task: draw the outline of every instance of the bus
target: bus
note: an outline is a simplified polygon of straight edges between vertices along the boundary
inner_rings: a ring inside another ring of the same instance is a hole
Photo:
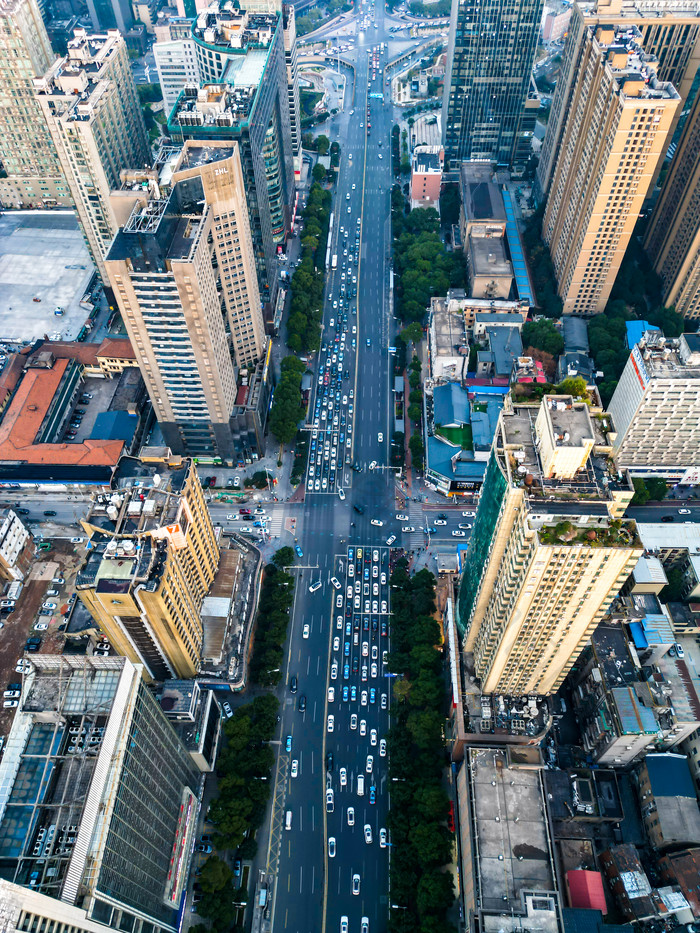
[[[336,270],[337,268],[337,254],[333,254],[332,258],[332,262],[331,266],[332,270]]]

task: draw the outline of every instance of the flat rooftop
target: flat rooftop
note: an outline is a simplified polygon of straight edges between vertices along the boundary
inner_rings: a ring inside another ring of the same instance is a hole
[[[4,213],[0,218],[0,341],[18,343],[30,342],[48,335],[58,335],[56,339],[76,340],[90,313],[79,306],[87,291],[95,270],[73,211],[22,211]],[[55,308],[63,308],[61,317],[54,314]]]
[[[640,522],[637,526],[639,536],[646,551],[651,552],[658,550],[672,550],[685,548],[689,550],[691,554],[700,554],[700,526],[694,523],[677,522],[671,523]]]
[[[506,255],[503,239],[496,237],[469,237],[469,251],[472,271],[475,276],[512,276],[513,272],[512,266]]]
[[[474,849],[478,897],[482,911],[496,916],[524,914],[524,892],[550,893],[555,900],[554,885],[544,799],[539,771],[511,767],[504,749],[469,748],[468,754],[473,820],[475,831]],[[547,912],[543,912],[544,925],[538,925],[538,931],[557,931],[556,917],[553,925],[546,922]]]
[[[595,440],[589,411],[586,403],[576,403],[571,396],[545,396],[545,410],[552,430],[555,447],[563,447],[580,448]]]

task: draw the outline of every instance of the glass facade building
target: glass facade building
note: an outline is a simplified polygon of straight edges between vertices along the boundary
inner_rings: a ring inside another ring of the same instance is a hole
[[[443,111],[443,141],[446,159],[488,161],[521,171],[529,157],[538,104],[531,90],[531,73],[538,40],[544,0],[485,0],[481,3],[471,0],[453,0]]]

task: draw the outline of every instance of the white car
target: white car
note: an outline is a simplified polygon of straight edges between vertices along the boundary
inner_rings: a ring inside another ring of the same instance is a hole
[[[235,521],[239,520],[239,516],[236,514],[227,514],[225,518],[229,521]]]
[[[370,673],[371,678],[376,678],[378,675],[378,669],[377,664],[376,662],[372,662],[371,666]]]
[[[37,631],[45,631],[49,628],[48,623],[44,622],[39,622],[33,627]]]
[[[347,812],[347,824],[350,826],[354,826],[355,820],[355,813],[353,807],[348,807]]]
[[[328,852],[329,858],[334,858],[336,854],[336,841],[335,837],[330,836],[328,842]]]
[[[368,704],[368,694],[366,690],[362,690],[360,698],[360,702],[361,706],[367,706]]]
[[[401,530],[403,534],[404,533],[410,533],[415,532],[415,527],[413,526],[402,526]]]
[[[443,519],[435,519],[433,523],[437,526],[445,526],[447,525],[447,521]]]
[[[393,535],[388,538],[386,542],[387,546],[389,546],[393,545],[396,540],[396,537],[397,536]]]
[[[291,763],[291,777],[294,778],[298,777],[298,759],[293,759]]]
[[[381,739],[379,745],[379,751],[380,757],[386,757],[386,739]]]
[[[328,691],[328,702],[330,703],[334,702],[335,696],[335,689],[333,686],[329,686]]]
[[[466,533],[464,531],[458,530],[453,530],[451,533],[453,537],[466,537]]]
[[[327,730],[330,734],[334,731],[334,717],[331,713],[328,717],[327,724]]]
[[[57,604],[53,602],[49,601],[47,601],[42,604],[42,608],[44,609],[53,611],[57,608]]]
[[[366,736],[367,732],[367,725],[366,720],[362,719],[363,720],[360,720],[359,728],[359,732],[361,736]]]
[[[302,636],[304,639],[308,639],[310,635],[310,626],[308,622],[303,625]]]
[[[357,730],[358,720],[357,714],[353,713],[351,716],[350,722],[350,726],[351,730]]]
[[[364,829],[364,835],[365,841],[368,845],[372,843],[372,832],[370,824],[365,824]]]
[[[342,787],[347,785],[347,771],[344,767],[339,770],[340,786]]]
[[[370,745],[372,746],[376,746],[377,744],[377,730],[375,729],[371,729],[370,732]]]
[[[336,678],[337,680],[338,672],[338,665],[337,661],[334,661],[331,667],[331,679],[335,680]]]
[[[371,525],[378,527],[382,527],[384,523],[383,522],[382,520],[376,519],[372,519],[371,521]]]
[[[385,848],[387,845],[387,833],[385,828],[380,828],[379,835],[379,844],[381,848]]]
[[[362,656],[366,658],[369,654],[369,643],[365,640],[362,644]]]
[[[385,572],[382,572],[380,576],[380,584],[385,585],[387,581],[387,577]]]
[[[81,543],[85,540],[83,539],[85,538],[77,536],[79,537],[72,537],[70,538],[70,542],[74,544]]]
[[[401,521],[409,521],[409,515],[402,513],[396,513],[396,520]]]
[[[339,636],[335,636],[333,642],[333,648],[334,652],[339,650],[340,642]],[[342,618],[338,617],[340,621],[338,628],[342,627]]]
[[[371,471],[372,471],[376,468],[377,464],[378,463],[374,460],[370,462],[368,469]]]
[[[372,755],[368,755],[366,759],[366,771],[368,774],[372,773],[373,769],[373,757]]]
[[[378,435],[378,442],[383,442],[384,437],[382,432],[379,432]]]
[[[470,511],[464,511],[461,513],[462,517],[469,518],[471,518],[475,517],[476,512]]]
[[[337,591],[341,589],[341,584],[338,579],[334,576],[335,577],[332,577],[330,582],[334,587]]]
[[[369,933],[369,918],[363,915],[361,922],[361,929],[360,933]]]
[[[341,608],[343,604],[343,597],[341,593],[338,593],[337,597],[336,598],[336,606],[337,608]]]

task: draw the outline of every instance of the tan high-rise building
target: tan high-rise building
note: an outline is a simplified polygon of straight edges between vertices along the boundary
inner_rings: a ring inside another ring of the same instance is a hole
[[[121,189],[112,200],[121,217],[132,208],[110,249],[105,266],[168,447],[180,454],[218,456],[231,461],[243,447],[256,445],[247,438],[261,433],[261,425],[251,426],[237,416],[239,385],[250,386],[249,378],[265,355],[267,346],[257,280],[238,143],[218,141],[203,143],[188,140],[175,164],[169,192],[163,193],[155,181],[135,191]],[[256,417],[264,426],[265,400],[262,392]]]
[[[662,281],[663,305],[672,306],[685,318],[700,319],[700,95],[698,95],[683,130],[669,172],[649,223],[643,246]]]
[[[34,80],[36,96],[49,128],[90,252],[102,278],[106,281],[104,258],[119,227],[109,201],[111,190],[119,184],[121,170],[150,166],[152,161],[150,148],[132,74],[125,40],[116,29],[105,34],[89,36],[84,29],[76,29],[74,37],[68,44],[67,55],[54,63],[42,77]]]
[[[564,125],[543,219],[542,234],[549,247],[565,314],[591,315],[603,312],[638,216],[668,142],[669,134],[681,101],[673,85],[656,78],[657,59],[643,50],[640,30],[628,25],[587,26]]]
[[[7,208],[52,206],[56,204],[72,205],[71,195],[63,175],[55,148],[41,110],[33,94],[33,79],[44,74],[55,57],[36,0],[0,0],[0,160],[8,177],[0,179],[0,203]]]
[[[196,468],[191,460],[172,456],[167,449],[143,448],[140,458],[122,458],[113,478],[114,493],[95,496],[83,525],[92,543],[85,562],[76,579],[76,591],[115,650],[136,664],[143,664],[151,679],[190,678],[199,671],[203,637],[201,605],[213,582],[219,563],[219,550]]]
[[[475,670],[484,693],[547,694],[557,690],[643,552],[634,524],[620,519],[634,492],[628,477],[621,480],[603,455],[596,455],[596,446],[603,441],[585,403],[575,401],[569,396],[545,396],[536,417],[532,409],[506,406],[501,415],[485,477],[459,595],[458,623],[463,633],[465,651],[473,652]]]
[[[559,154],[562,138],[586,51],[589,27],[604,25],[636,26],[641,35],[641,43],[646,53],[658,59],[657,78],[664,82],[670,82],[677,90],[683,103],[687,99],[700,64],[700,27],[698,1],[682,2],[675,0],[596,0],[592,2],[574,3],[561,69],[554,96],[537,172],[537,186],[543,196],[547,194]],[[678,109],[673,126],[681,114]]]

